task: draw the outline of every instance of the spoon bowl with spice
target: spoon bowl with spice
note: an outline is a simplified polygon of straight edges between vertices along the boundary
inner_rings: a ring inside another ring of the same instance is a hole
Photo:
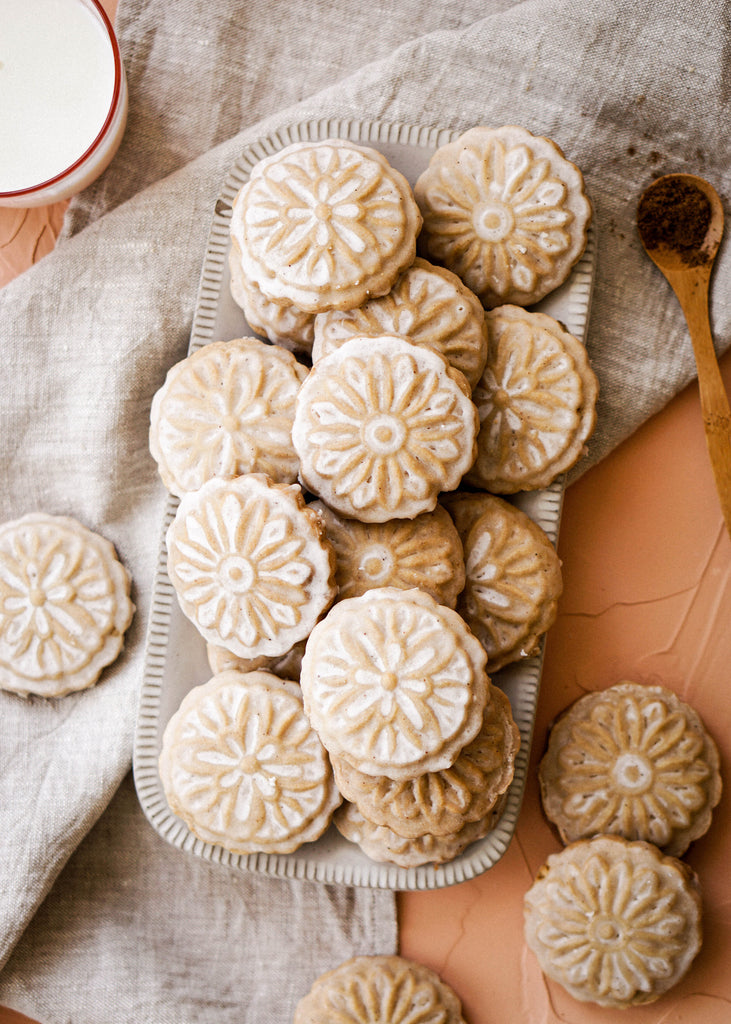
[[[695,356],[707,446],[726,527],[731,536],[731,413],[713,342],[709,317],[709,292],[711,272],[723,233],[724,213],[720,198],[713,187],[701,177],[680,173],[666,175],[654,181],[642,194],[637,208],[637,226],[640,239],[648,255],[665,277],[676,295],[685,316]]]

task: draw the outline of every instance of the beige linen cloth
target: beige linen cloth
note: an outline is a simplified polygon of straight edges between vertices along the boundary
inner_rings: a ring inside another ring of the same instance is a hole
[[[598,227],[598,267],[588,349],[601,382],[599,425],[579,472],[587,470],[694,377],[694,365],[682,318],[664,283],[641,251],[632,225],[638,192],[657,175],[674,170],[704,173],[726,198],[731,195],[729,5],[721,0],[444,0],[439,4],[350,0],[121,0],[117,26],[130,85],[130,122],[122,148],[104,178],[73,203],[57,251],[0,292],[2,519],[37,510],[76,516],[111,539],[134,576],[137,609],[123,655],[93,690],[54,701],[0,699],[0,1001],[52,1024],[108,1021],[263,1024],[290,1021],[293,1007],[317,974],[356,952],[392,952],[398,942],[393,894],[236,874],[179,852],[158,836],[142,816],[129,774],[136,704],[143,672],[144,640],[164,497],[147,445],[148,406],[168,367],[185,354],[211,215],[221,181],[245,145],[279,127],[313,117],[361,118],[449,128],[516,123],[554,138],[585,172]],[[719,350],[730,342],[731,261],[724,249],[715,273],[712,308]]]

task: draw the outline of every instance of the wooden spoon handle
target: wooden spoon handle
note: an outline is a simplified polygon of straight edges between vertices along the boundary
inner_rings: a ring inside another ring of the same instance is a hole
[[[728,531],[731,536],[731,409],[716,355],[709,321],[707,281],[687,273],[667,276],[684,312],[693,346],[697,370],[700,399],[707,445],[723,515]]]

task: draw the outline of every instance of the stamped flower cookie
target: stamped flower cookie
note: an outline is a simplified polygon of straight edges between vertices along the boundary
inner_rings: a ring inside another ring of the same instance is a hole
[[[420,590],[405,591],[390,587],[371,590],[361,597],[344,600],[334,605],[308,638],[300,678],[306,712],[330,754],[339,756],[366,775],[384,775],[397,780],[445,768],[453,763],[461,749],[474,739],[481,727],[490,684],[484,670],[486,655],[461,618]]]
[[[551,317],[514,306],[503,306],[486,314],[489,341],[487,365],[472,395],[480,417],[477,458],[466,479],[473,485],[495,493],[507,493],[544,488],[578,461],[595,426],[598,381],[589,364],[584,346]]]
[[[296,395],[308,372],[290,353],[250,337],[207,344],[171,368],[163,385],[154,396],[151,408],[150,449],[166,487],[177,496],[196,490],[213,477],[229,479],[248,473],[264,473],[279,483],[295,483],[300,465],[291,441]]]
[[[94,685],[104,668],[118,657],[135,610],[130,598],[131,581],[112,544],[71,517],[32,513],[0,525],[0,688],[24,696],[59,697]]]
[[[552,726],[547,749],[539,768],[542,803],[547,817],[556,825],[565,843],[604,832],[652,842],[668,854],[679,856],[709,828],[713,809],[720,800],[722,787],[718,751],[697,713],[667,688],[626,681],[578,699]]]
[[[471,844],[485,837],[495,825],[503,810],[503,801],[499,800],[498,805],[477,821],[466,823],[453,832],[438,836],[426,834],[411,838],[401,836],[386,826],[376,824],[365,817],[355,804],[344,802],[333,815],[333,824],[345,839],[358,845],[369,858],[377,862],[393,863],[402,868],[412,868],[430,864],[443,864],[455,859]]]
[[[438,149],[413,189],[425,222],[419,244],[426,256],[454,271],[488,308],[507,303],[530,307],[563,283],[584,251],[592,209],[585,194],[582,174],[553,141],[513,125],[494,128],[476,127]]]
[[[315,314],[305,312],[290,304],[277,303],[267,299],[256,285],[246,280],[234,247],[229,248],[230,288],[233,299],[243,311],[248,324],[253,331],[263,336],[273,343],[298,353],[311,353],[315,334]]]
[[[487,651],[489,671],[494,672],[507,665],[537,653],[541,638],[554,623],[563,586],[561,566],[556,550],[544,530],[522,511],[502,498],[484,493],[456,492],[443,499],[462,538],[465,561],[466,582],[458,600],[457,609]]]
[[[441,355],[395,336],[353,338],[316,363],[298,394],[292,436],[300,461],[300,472],[304,485],[339,513],[366,522],[382,522],[396,518],[412,518],[435,507],[440,492],[455,489],[474,460],[478,418],[464,374],[452,369]]]
[[[386,956],[361,956],[350,959],[322,975],[315,981],[309,993],[298,1002],[292,1024],[464,1024],[460,1001],[454,992],[435,972],[424,966],[396,955]]]
[[[331,757],[336,783],[343,796],[372,824],[385,826],[401,837],[413,839],[423,836],[445,836],[457,834],[466,824],[482,820],[493,809],[512,782],[520,737],[507,696],[495,686],[491,686],[482,726],[476,738],[461,751],[453,765],[439,772],[430,772],[412,779],[395,781],[384,776],[375,778],[358,771],[341,758]]]
[[[243,273],[268,298],[310,312],[354,308],[371,297],[387,293],[401,272],[413,262],[421,217],[408,182],[378,151],[339,139],[295,143],[259,162],[234,200],[230,229],[232,244]]]
[[[399,335],[442,354],[450,365],[464,373],[471,388],[475,386],[484,368],[487,354],[487,337],[483,308],[479,300],[451,271],[433,265],[417,257],[411,267],[404,271],[387,295],[371,300],[354,310],[322,313],[315,318],[315,341],[312,349],[313,361],[329,354],[346,340],[358,336]]]
[[[323,521],[327,538],[333,545],[336,557],[336,579],[340,599],[357,597],[374,588],[395,587],[402,589],[420,589],[431,595],[438,603],[454,608],[465,581],[463,550],[460,538],[449,514],[439,505],[431,512],[423,513],[412,520],[390,520],[384,523],[363,523],[340,516],[319,500],[308,506],[319,514]]]
[[[165,728],[160,759],[160,776],[169,806],[197,838],[242,855],[255,852],[291,853],[305,842],[314,841],[326,830],[339,799],[325,750],[304,715],[299,687],[265,672],[242,673],[227,670],[189,692]]]
[[[559,853],[550,855],[525,897],[525,937],[544,973],[564,987],[574,998],[608,1007],[622,1008],[653,1002],[683,978],[701,947],[701,902],[697,881],[691,869],[682,861],[663,855],[654,845],[640,841],[631,842],[615,836],[599,836],[571,844]]]
[[[213,674],[218,674],[224,671],[231,670],[242,672],[250,672],[262,669],[270,672],[284,680],[298,682],[301,669],[301,662],[305,647],[305,639],[296,643],[291,650],[280,656],[270,657],[262,656],[251,659],[242,658],[222,647],[210,643],[206,645],[207,660]]]
[[[298,641],[305,639],[334,598],[334,557],[331,546],[323,537],[319,518],[307,509],[298,485],[275,485],[262,474],[251,474],[229,481],[214,479],[183,497],[167,533],[167,570],[182,610],[209,643],[224,647],[242,658],[285,655]]]

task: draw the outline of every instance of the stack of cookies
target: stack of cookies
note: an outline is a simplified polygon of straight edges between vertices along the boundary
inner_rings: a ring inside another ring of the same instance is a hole
[[[566,280],[584,248],[591,212],[579,172],[550,141],[513,127],[474,129],[438,151],[414,188],[378,151],[340,139],[296,143],[259,162],[233,203],[229,260],[232,295],[259,336],[210,343],[171,369],[152,406],[150,446],[164,483],[181,501],[167,535],[168,571],[183,611],[206,641],[213,678],[189,694],[165,731],[160,772],[169,803],[194,834],[236,852],[288,852],[322,834],[330,821],[374,859],[408,866],[449,860],[492,828],[504,805],[520,741],[509,702],[491,674],[536,653],[554,619],[562,585],[559,558],[545,533],[509,500],[513,493],[545,487],[577,461],[594,426],[597,386],[582,345],[553,319],[527,309]]]

